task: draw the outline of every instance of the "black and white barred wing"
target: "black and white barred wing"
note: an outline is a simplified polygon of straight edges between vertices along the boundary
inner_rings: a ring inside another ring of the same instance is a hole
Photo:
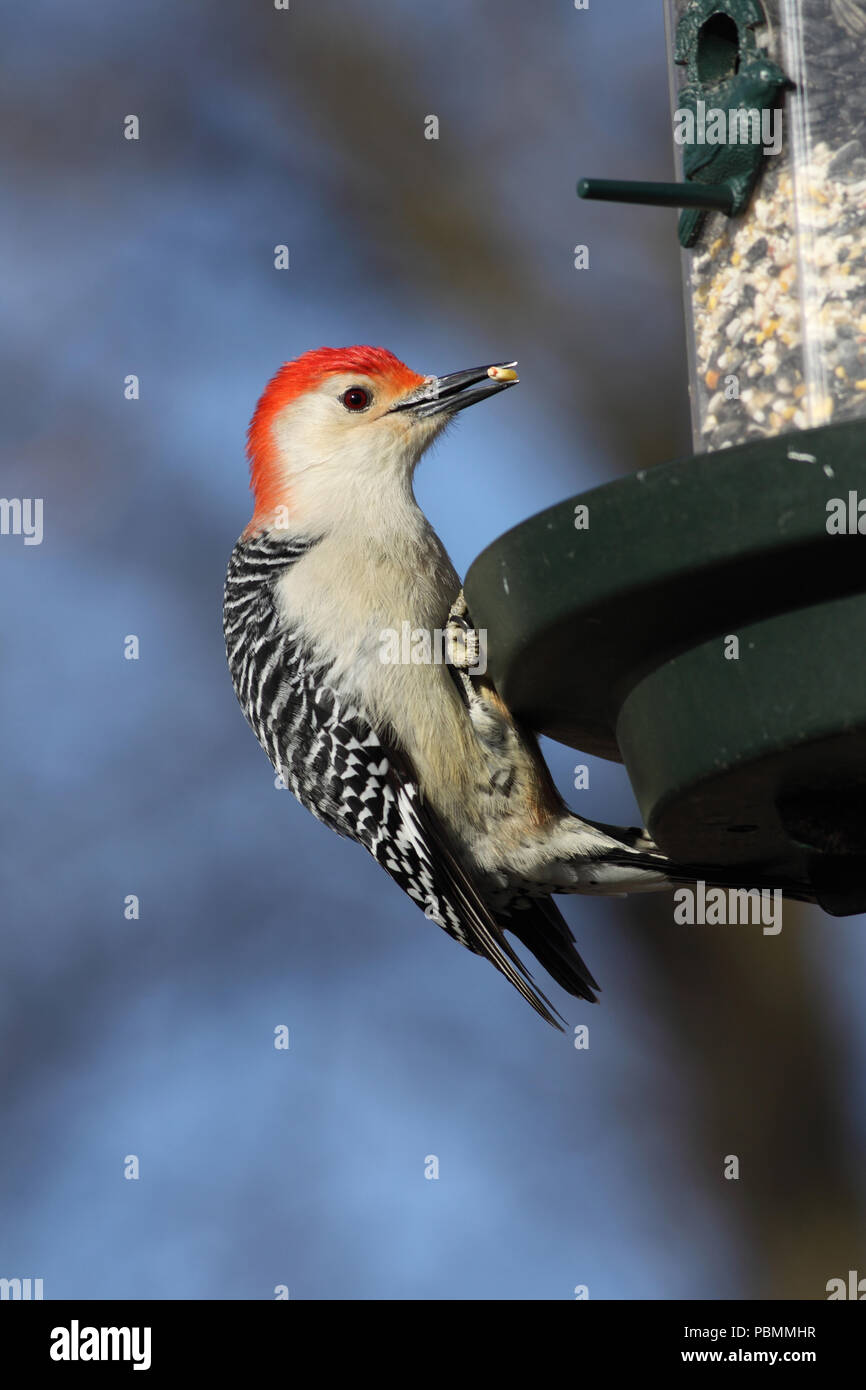
[[[335,692],[320,684],[314,691],[296,692],[304,707],[306,728],[314,734],[308,750],[275,729],[284,779],[303,803],[340,833],[360,842],[427,916],[467,948],[488,958],[547,1021],[555,1024],[552,1007],[535,986],[505,938],[503,930],[458,859],[440,822],[423,800],[408,757],[377,735],[356,706],[342,702]]]

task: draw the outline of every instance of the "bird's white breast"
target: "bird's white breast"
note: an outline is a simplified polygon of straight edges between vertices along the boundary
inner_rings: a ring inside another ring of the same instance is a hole
[[[435,636],[444,629],[450,607],[459,592],[460,581],[439,539],[417,507],[393,531],[346,538],[338,534],[327,535],[286,571],[277,584],[277,600],[281,617],[328,666],[328,681],[345,699],[352,699],[377,731],[387,737],[391,728],[411,759],[423,790],[445,815],[471,798],[471,787],[481,759],[471,725],[447,667],[442,663],[442,645]],[[412,660],[422,649],[420,643],[406,644],[405,633],[430,632],[430,661]]]

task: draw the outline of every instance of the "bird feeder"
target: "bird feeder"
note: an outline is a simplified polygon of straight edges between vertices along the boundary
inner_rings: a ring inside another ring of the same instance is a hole
[[[546,510],[497,540],[472,565],[464,587],[473,621],[489,631],[488,666],[505,700],[532,727],[578,749],[625,763],[645,822],[661,847],[676,860],[801,886],[834,915],[866,911],[866,82],[863,70],[866,0],[666,0],[677,181],[651,184],[582,178],[582,197],[676,206],[683,269],[695,456],[632,474]]]

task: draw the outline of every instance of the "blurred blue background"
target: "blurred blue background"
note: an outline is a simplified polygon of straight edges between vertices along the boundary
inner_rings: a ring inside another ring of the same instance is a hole
[[[588,1052],[544,1026],[495,971],[433,929],[364,852],[335,838],[281,791],[233,699],[221,638],[222,577],[231,546],[250,515],[243,434],[260,389],[282,361],[318,344],[382,343],[424,373],[519,357],[522,387],[465,416],[420,468],[417,494],[461,570],[502,530],[563,496],[688,450],[687,380],[674,213],[579,204],[578,175],[668,177],[672,166],[662,5],[480,0],[413,7],[388,0],[293,0],[289,12],[240,3],[34,4],[6,14],[1,128],[8,194],[0,212],[5,307],[3,352],[4,496],[44,498],[44,544],[0,537],[2,808],[0,1277],[43,1277],[45,1298],[272,1298],[278,1284],[300,1299],[569,1299],[582,1283],[593,1298],[823,1297],[827,1279],[865,1268],[863,924],[787,906],[784,930],[674,926],[670,900],[565,903],[584,955],[605,989],[600,1008],[577,1004],[535,973],[572,1025],[590,1024]],[[637,814],[623,769],[545,745],[561,789],[586,815],[630,824]],[[591,763],[590,790],[571,789],[575,762]],[[740,1155],[740,1181],[723,1180],[724,1156]],[[590,245],[590,270],[573,269],[575,244]],[[125,115],[139,115],[140,140],[123,139]],[[140,637],[140,660],[123,660],[126,635]],[[140,920],[124,919],[125,895],[140,896]],[[290,246],[291,269],[273,269],[278,243]],[[123,399],[127,374],[140,377],[140,400]],[[424,140],[426,115],[439,116],[439,141]],[[279,1024],[291,1030],[288,1052],[272,1045]],[[128,1154],[139,1156],[140,1179],[123,1178]],[[438,1156],[439,1180],[424,1178],[426,1156]]]

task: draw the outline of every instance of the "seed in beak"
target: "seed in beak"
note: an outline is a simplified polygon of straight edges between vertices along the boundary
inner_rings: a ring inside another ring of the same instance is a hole
[[[487,374],[489,378],[501,381],[514,381],[518,380],[517,372],[513,368],[495,366],[491,366],[488,370]]]

